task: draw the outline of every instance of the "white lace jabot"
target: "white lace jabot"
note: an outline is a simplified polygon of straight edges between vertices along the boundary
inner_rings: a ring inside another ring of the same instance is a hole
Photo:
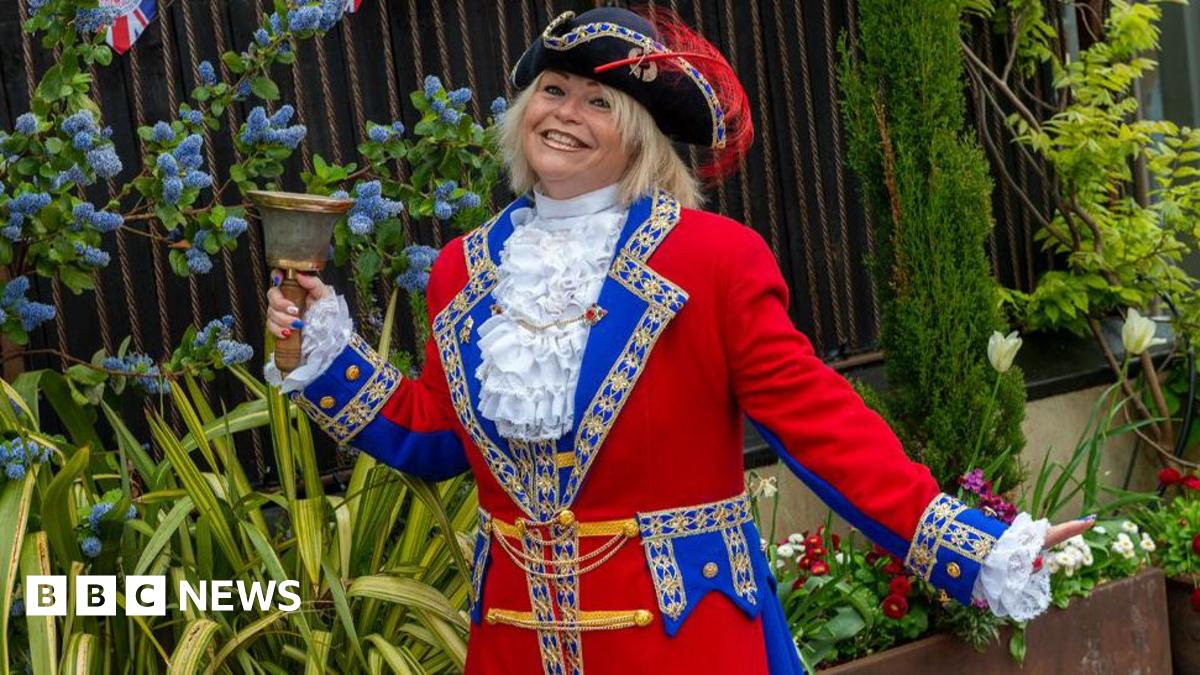
[[[501,436],[523,440],[554,440],[572,429],[574,418],[573,399],[590,325],[576,319],[596,302],[628,209],[618,204],[619,185],[613,185],[569,199],[552,199],[535,191],[534,207],[515,210],[511,217],[514,229],[501,250],[497,284],[491,295],[503,311],[488,318],[478,329],[482,361],[475,374],[481,384],[479,412],[495,423]],[[559,321],[572,321],[564,325],[547,325]]]

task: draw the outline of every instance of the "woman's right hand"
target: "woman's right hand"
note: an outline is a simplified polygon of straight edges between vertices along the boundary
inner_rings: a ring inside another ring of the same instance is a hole
[[[287,339],[293,330],[303,328],[303,324],[299,308],[292,304],[280,291],[279,285],[284,277],[284,272],[278,268],[271,271],[272,286],[267,293],[268,307],[268,330],[278,338]],[[306,305],[310,306],[326,296],[329,291],[327,287],[317,274],[298,273],[296,277],[297,283],[308,292]]]

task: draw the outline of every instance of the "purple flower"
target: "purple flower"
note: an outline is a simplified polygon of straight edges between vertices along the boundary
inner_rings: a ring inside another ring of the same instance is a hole
[[[320,7],[309,5],[288,12],[288,23],[290,30],[297,32],[315,30],[318,28],[322,18]]]
[[[434,193],[436,199],[447,200],[458,187],[457,181],[451,180],[447,180],[438,184]]]
[[[72,136],[81,132],[97,133],[96,122],[94,115],[89,109],[82,109],[63,120],[62,129],[64,133]]]
[[[959,479],[959,483],[966,491],[981,495],[986,492],[990,492],[990,483],[984,479],[982,469],[975,468]]]
[[[183,179],[186,187],[194,189],[201,189],[210,187],[213,182],[212,176],[203,171],[197,170],[192,170]]]
[[[159,171],[166,177],[173,177],[178,175],[179,171],[178,163],[173,155],[168,153],[165,153],[158,156],[156,164]]]
[[[88,536],[83,541],[81,545],[81,549],[84,555],[90,558],[95,558],[99,556],[102,550],[102,543],[96,536]]]
[[[466,208],[470,209],[479,207],[481,203],[480,197],[477,193],[471,192],[466,192],[458,201],[458,206],[461,208]]]
[[[290,122],[295,112],[294,107],[289,104],[285,104],[269,118],[270,126],[277,128],[285,126]]]
[[[348,218],[348,226],[352,233],[359,236],[367,236],[373,231],[374,223],[369,217],[363,214],[354,214]]]
[[[98,532],[100,524],[103,519],[113,509],[113,504],[106,501],[101,501],[93,505],[88,516],[88,525],[92,532]]]
[[[448,93],[448,98],[451,104],[460,107],[469,102],[472,96],[472,91],[468,88],[465,87],[456,89]]]
[[[180,178],[173,176],[166,178],[163,182],[163,188],[162,192],[164,201],[173,205],[177,205],[181,199],[183,187],[183,183]]]
[[[372,126],[368,132],[368,137],[372,142],[379,143],[386,143],[391,138],[391,129],[384,126]]]
[[[121,14],[120,8],[115,6],[102,6],[97,8],[83,9],[76,10],[75,25],[77,33],[84,35],[95,33],[102,29],[108,28]]]
[[[228,216],[222,224],[222,229],[225,234],[230,237],[237,237],[246,231],[248,224],[244,219],[236,216]]]
[[[180,110],[180,118],[188,124],[195,126],[203,125],[203,114],[198,110]]]
[[[78,150],[87,150],[91,149],[94,143],[94,138],[90,132],[82,131],[73,136],[72,141],[73,147]]]
[[[440,220],[449,220],[453,215],[454,211],[452,206],[447,201],[437,200],[434,207],[434,216]]]
[[[253,355],[253,349],[247,344],[232,340],[227,339],[218,341],[216,346],[222,357],[222,363],[227,366],[245,362],[249,360]]]
[[[490,111],[493,117],[498,121],[502,118],[507,109],[507,100],[502,96],[498,96],[490,103]]]
[[[31,301],[19,307],[18,312],[21,317],[23,329],[28,332],[32,330],[42,323],[55,317],[56,311],[54,306],[38,302]]]
[[[5,472],[8,479],[15,480],[20,480],[25,477],[26,469],[25,465],[21,463],[8,463],[5,468]]]
[[[393,132],[397,135],[403,135],[406,129],[404,124],[398,120],[392,123],[391,127]]]
[[[268,45],[270,41],[270,37],[268,33],[265,29],[260,27],[253,34],[254,41],[261,47],[264,47]]]
[[[38,122],[36,117],[32,112],[28,112],[21,115],[16,119],[15,126],[15,132],[29,136],[33,135],[37,132]]]
[[[428,75],[424,80],[423,86],[425,97],[433,100],[437,92],[442,91],[443,88],[440,79],[434,75]]]
[[[174,149],[173,154],[180,165],[188,169],[199,169],[203,164],[203,159],[201,155],[201,151],[203,144],[203,138],[199,134],[191,133]]]
[[[211,86],[217,83],[217,77],[215,69],[211,62],[205,60],[200,63],[197,68],[197,72],[200,83],[204,86]]]
[[[194,247],[187,249],[185,254],[188,268],[191,272],[199,274],[205,274],[211,271],[212,267],[212,263],[211,259],[207,253],[199,248]]]
[[[448,125],[456,125],[462,118],[462,113],[452,108],[445,108],[439,115],[441,120]]]
[[[80,242],[74,242],[74,249],[77,255],[79,255],[84,265],[92,267],[106,267],[110,261],[110,257],[108,253],[102,250]]]
[[[87,154],[87,162],[99,177],[106,178],[114,177],[122,171],[122,164],[115,151],[114,147],[110,144],[96,149],[90,150]]]
[[[251,87],[249,81],[242,81],[238,86],[236,90],[235,99],[242,100],[248,97],[251,93]]]
[[[163,121],[159,121],[153,126],[151,140],[155,142],[164,144],[173,142],[176,138],[175,133],[170,124]]]

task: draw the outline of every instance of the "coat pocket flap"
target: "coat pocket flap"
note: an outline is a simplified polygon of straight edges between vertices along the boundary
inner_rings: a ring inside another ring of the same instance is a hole
[[[654,585],[666,634],[673,636],[698,602],[711,591],[719,591],[751,617],[757,616],[762,604],[768,571],[765,558],[756,554],[760,542],[758,532],[750,516],[747,500],[743,496],[703,506],[637,514],[644,552]]]

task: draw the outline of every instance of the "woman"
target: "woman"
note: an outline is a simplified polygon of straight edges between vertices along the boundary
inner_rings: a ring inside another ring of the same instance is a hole
[[[436,481],[472,469],[478,483],[481,524],[474,551],[472,620],[467,673],[660,673],[798,673],[802,671],[743,490],[742,419],[746,414],[785,463],[846,520],[960,602],[986,602],[998,614],[1030,619],[1048,604],[1048,577],[1035,560],[1042,548],[1088,528],[1086,520],[1053,528],[1022,513],[1011,528],[941,493],[926,468],[909,460],[888,427],[814,351],[788,319],[786,287],[772,253],[754,230],[699,209],[696,182],[671,145],[672,140],[709,147],[713,154],[705,168],[716,176],[739,161],[752,135],[745,97],[730,67],[708,43],[673,21],[605,8],[559,16],[528,49],[511,72],[521,92],[507,114],[500,136],[517,199],[490,223],[445,245],[432,270],[428,291],[432,334],[421,378],[406,380],[355,334],[344,300],[314,277],[301,277],[312,302],[303,323],[276,288],[269,292],[271,331],[280,337],[304,327],[306,363],[283,380],[271,361],[266,373],[340,443],[353,446],[400,470]]]

